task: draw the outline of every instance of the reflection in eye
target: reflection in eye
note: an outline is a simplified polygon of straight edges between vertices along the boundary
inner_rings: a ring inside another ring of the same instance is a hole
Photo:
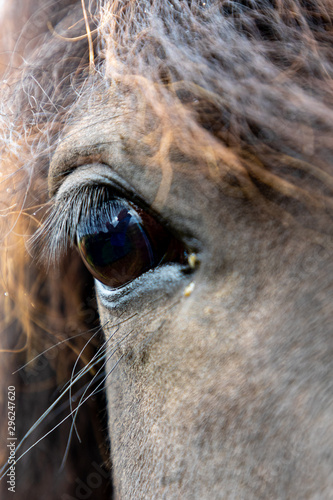
[[[102,202],[99,206],[92,208],[87,216],[82,217],[77,227],[77,245],[85,265],[95,278],[111,288],[118,288],[127,284],[145,272],[157,266],[163,262],[185,262],[185,252],[180,243],[149,215],[139,208],[133,206],[125,200],[114,199]]]

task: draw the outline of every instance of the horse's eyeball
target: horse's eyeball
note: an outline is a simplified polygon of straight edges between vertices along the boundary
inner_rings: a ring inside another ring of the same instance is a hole
[[[90,208],[88,215],[82,216],[77,227],[77,245],[83,261],[88,269],[96,279],[111,288],[119,288],[134,280],[142,274],[164,262],[176,262],[185,263],[186,258],[185,251],[181,244],[159,223],[155,219],[139,208],[122,199],[112,199],[101,203],[98,207]]]

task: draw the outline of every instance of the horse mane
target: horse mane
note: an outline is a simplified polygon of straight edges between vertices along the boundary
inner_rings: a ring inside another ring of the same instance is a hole
[[[7,6],[2,20],[1,147],[0,220],[1,228],[0,287],[3,363],[0,374],[4,374],[10,366],[17,367],[50,345],[98,327],[94,296],[86,297],[88,277],[76,253],[69,250],[57,269],[41,267],[35,260],[34,250],[27,251],[27,242],[42,225],[50,203],[47,180],[48,168],[55,150],[70,127],[97,106],[98,99],[106,99],[111,89],[140,112],[123,117],[136,130],[148,129],[147,136],[141,137],[140,162],[151,156],[166,174],[175,157],[183,159],[188,168],[200,166],[205,175],[212,177],[223,195],[245,199],[249,206],[259,206],[271,217],[283,218],[287,224],[301,224],[311,233],[328,231],[332,219],[333,159],[332,39],[333,1],[265,0],[256,1],[142,0],[86,1],[84,10],[80,1],[68,0],[44,2],[40,0],[17,0]],[[69,341],[71,355],[50,361],[53,388],[71,377],[71,367],[89,338],[89,334]],[[84,356],[92,357],[93,346],[84,351]],[[22,12],[22,23],[17,27],[17,12]],[[18,378],[17,385],[24,391],[24,383]],[[128,140],[134,143],[139,138],[134,134]]]

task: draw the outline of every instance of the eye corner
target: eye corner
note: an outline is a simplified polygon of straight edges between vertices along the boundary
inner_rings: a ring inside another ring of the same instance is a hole
[[[197,252],[193,251],[192,251],[187,254],[188,267],[192,272],[198,269],[200,265],[201,261],[200,257]]]

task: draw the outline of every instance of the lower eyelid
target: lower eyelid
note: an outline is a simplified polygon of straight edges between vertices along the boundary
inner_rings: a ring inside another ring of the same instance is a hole
[[[126,316],[139,310],[143,304],[150,308],[155,301],[164,300],[169,296],[179,300],[175,295],[179,292],[181,297],[186,287],[193,279],[193,275],[184,273],[186,266],[174,263],[170,263],[153,269],[145,273],[130,283],[118,289],[111,289],[96,280],[95,281],[95,286],[98,300],[101,306],[116,314],[126,313]]]

